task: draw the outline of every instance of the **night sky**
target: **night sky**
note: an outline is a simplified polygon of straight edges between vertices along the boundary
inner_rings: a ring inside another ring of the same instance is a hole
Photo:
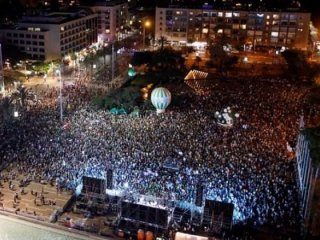
[[[22,5],[28,4],[27,5],[35,7],[40,0],[0,0],[0,15],[3,19],[3,17],[9,17],[12,15],[13,18],[16,19],[20,16],[23,8]],[[320,28],[320,0],[300,0],[301,5],[308,11],[312,12],[312,19],[315,25]],[[270,7],[288,7],[293,0],[235,0],[232,2],[251,2],[255,3],[264,4]],[[138,4],[147,7],[153,7],[159,5],[163,5],[167,3],[175,2],[175,0],[136,0]],[[193,3],[197,3],[206,2],[211,3],[213,6],[222,1],[220,0],[176,0],[178,2]],[[80,2],[87,3],[93,2],[96,0],[80,0]],[[58,0],[50,0],[53,2],[58,2]]]
[[[316,27],[320,28],[320,1],[318,0],[302,0],[301,3],[306,9],[312,13],[312,20],[315,26],[318,26]]]

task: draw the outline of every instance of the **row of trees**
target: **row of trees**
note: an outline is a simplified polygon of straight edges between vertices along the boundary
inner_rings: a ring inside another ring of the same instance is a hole
[[[282,51],[282,56],[286,62],[287,66],[287,76],[294,81],[303,81],[316,82],[320,75],[320,69],[319,64],[309,61],[307,52],[301,50],[293,49]],[[226,46],[226,40],[222,37],[214,44],[209,44],[208,51],[209,49],[210,59],[207,66],[211,67],[215,67],[217,69],[217,73],[221,74],[222,76],[228,72],[239,61],[239,57],[233,55],[229,55],[224,49],[224,46]]]

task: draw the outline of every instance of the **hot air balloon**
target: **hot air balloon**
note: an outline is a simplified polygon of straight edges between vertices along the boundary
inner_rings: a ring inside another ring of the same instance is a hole
[[[157,114],[163,113],[170,103],[171,101],[171,94],[169,90],[165,88],[161,87],[154,89],[151,94],[151,101],[153,105],[156,109],[157,110]]]

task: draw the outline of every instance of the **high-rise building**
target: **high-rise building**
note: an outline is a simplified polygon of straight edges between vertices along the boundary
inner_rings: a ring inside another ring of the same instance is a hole
[[[314,196],[315,192],[315,186],[319,173],[319,165],[315,164],[315,160],[311,157],[316,157],[311,151],[311,147],[317,146],[312,141],[319,137],[316,133],[316,138],[310,136],[314,134],[309,131],[315,131],[310,129],[306,130],[304,124],[303,117],[301,117],[300,122],[300,132],[298,136],[295,153],[296,155],[296,163],[295,167],[297,179],[298,187],[300,209],[301,211],[301,215],[304,221],[304,227],[307,229],[313,229],[312,225],[316,226],[316,224],[311,223],[318,219],[316,215],[312,213],[313,207],[315,200]]]
[[[117,0],[113,0],[111,1],[96,1],[93,6],[90,7],[92,11],[98,15],[98,30],[99,40],[106,41],[110,41],[119,40],[123,38],[123,34],[125,34],[126,27],[128,24],[128,5],[127,1]]]
[[[159,39],[163,37],[172,42],[182,43],[195,41],[204,42],[213,41],[219,36],[223,36],[236,45],[249,44],[256,46],[278,47],[282,46],[307,50],[308,42],[310,17],[310,13],[294,11],[252,11],[229,9],[214,9],[208,5],[203,5],[202,8],[193,9],[180,7],[156,8],[155,33],[155,38]]]

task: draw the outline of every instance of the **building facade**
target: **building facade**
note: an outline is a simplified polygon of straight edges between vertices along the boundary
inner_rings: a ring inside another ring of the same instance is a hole
[[[310,148],[310,140],[307,133],[305,131],[303,118],[301,116],[300,123],[300,132],[298,136],[296,148],[296,165],[295,165],[299,194],[301,215],[303,219],[304,229],[312,232],[312,222],[318,219],[317,215],[311,211],[315,210],[313,206],[318,204],[313,202],[316,201],[314,197],[316,184],[319,173],[319,167],[313,164]]]
[[[0,29],[2,40],[6,44],[15,46],[22,52],[26,53],[29,59],[49,60],[60,59],[69,54],[80,50],[96,42],[97,42],[97,15],[82,10],[73,13],[59,12],[55,12],[42,16],[24,16],[15,28],[5,29]]]
[[[204,42],[213,41],[218,36],[223,36],[230,40],[233,44],[251,44],[255,46],[280,47],[284,46],[286,47],[306,50],[308,45],[309,28],[310,18],[310,13],[300,12],[268,12],[235,10],[219,10],[202,8],[196,9],[180,8],[172,7],[170,8],[156,8],[155,35],[156,39],[163,37],[172,42],[192,42],[197,41]]]
[[[312,160],[310,154],[309,143],[305,134],[300,133],[298,137],[297,145],[296,149],[296,162],[297,160],[296,168],[298,184],[300,197],[300,204],[302,215],[304,219],[308,219],[310,212],[311,186],[312,188],[312,174],[313,170],[312,165]]]
[[[126,28],[128,24],[128,3],[124,1],[118,0],[113,1],[105,1],[101,2],[97,1],[94,4],[94,6],[90,7],[92,11],[98,15],[98,30],[99,40],[108,42],[116,40],[120,40],[125,37],[122,35],[125,34]]]

